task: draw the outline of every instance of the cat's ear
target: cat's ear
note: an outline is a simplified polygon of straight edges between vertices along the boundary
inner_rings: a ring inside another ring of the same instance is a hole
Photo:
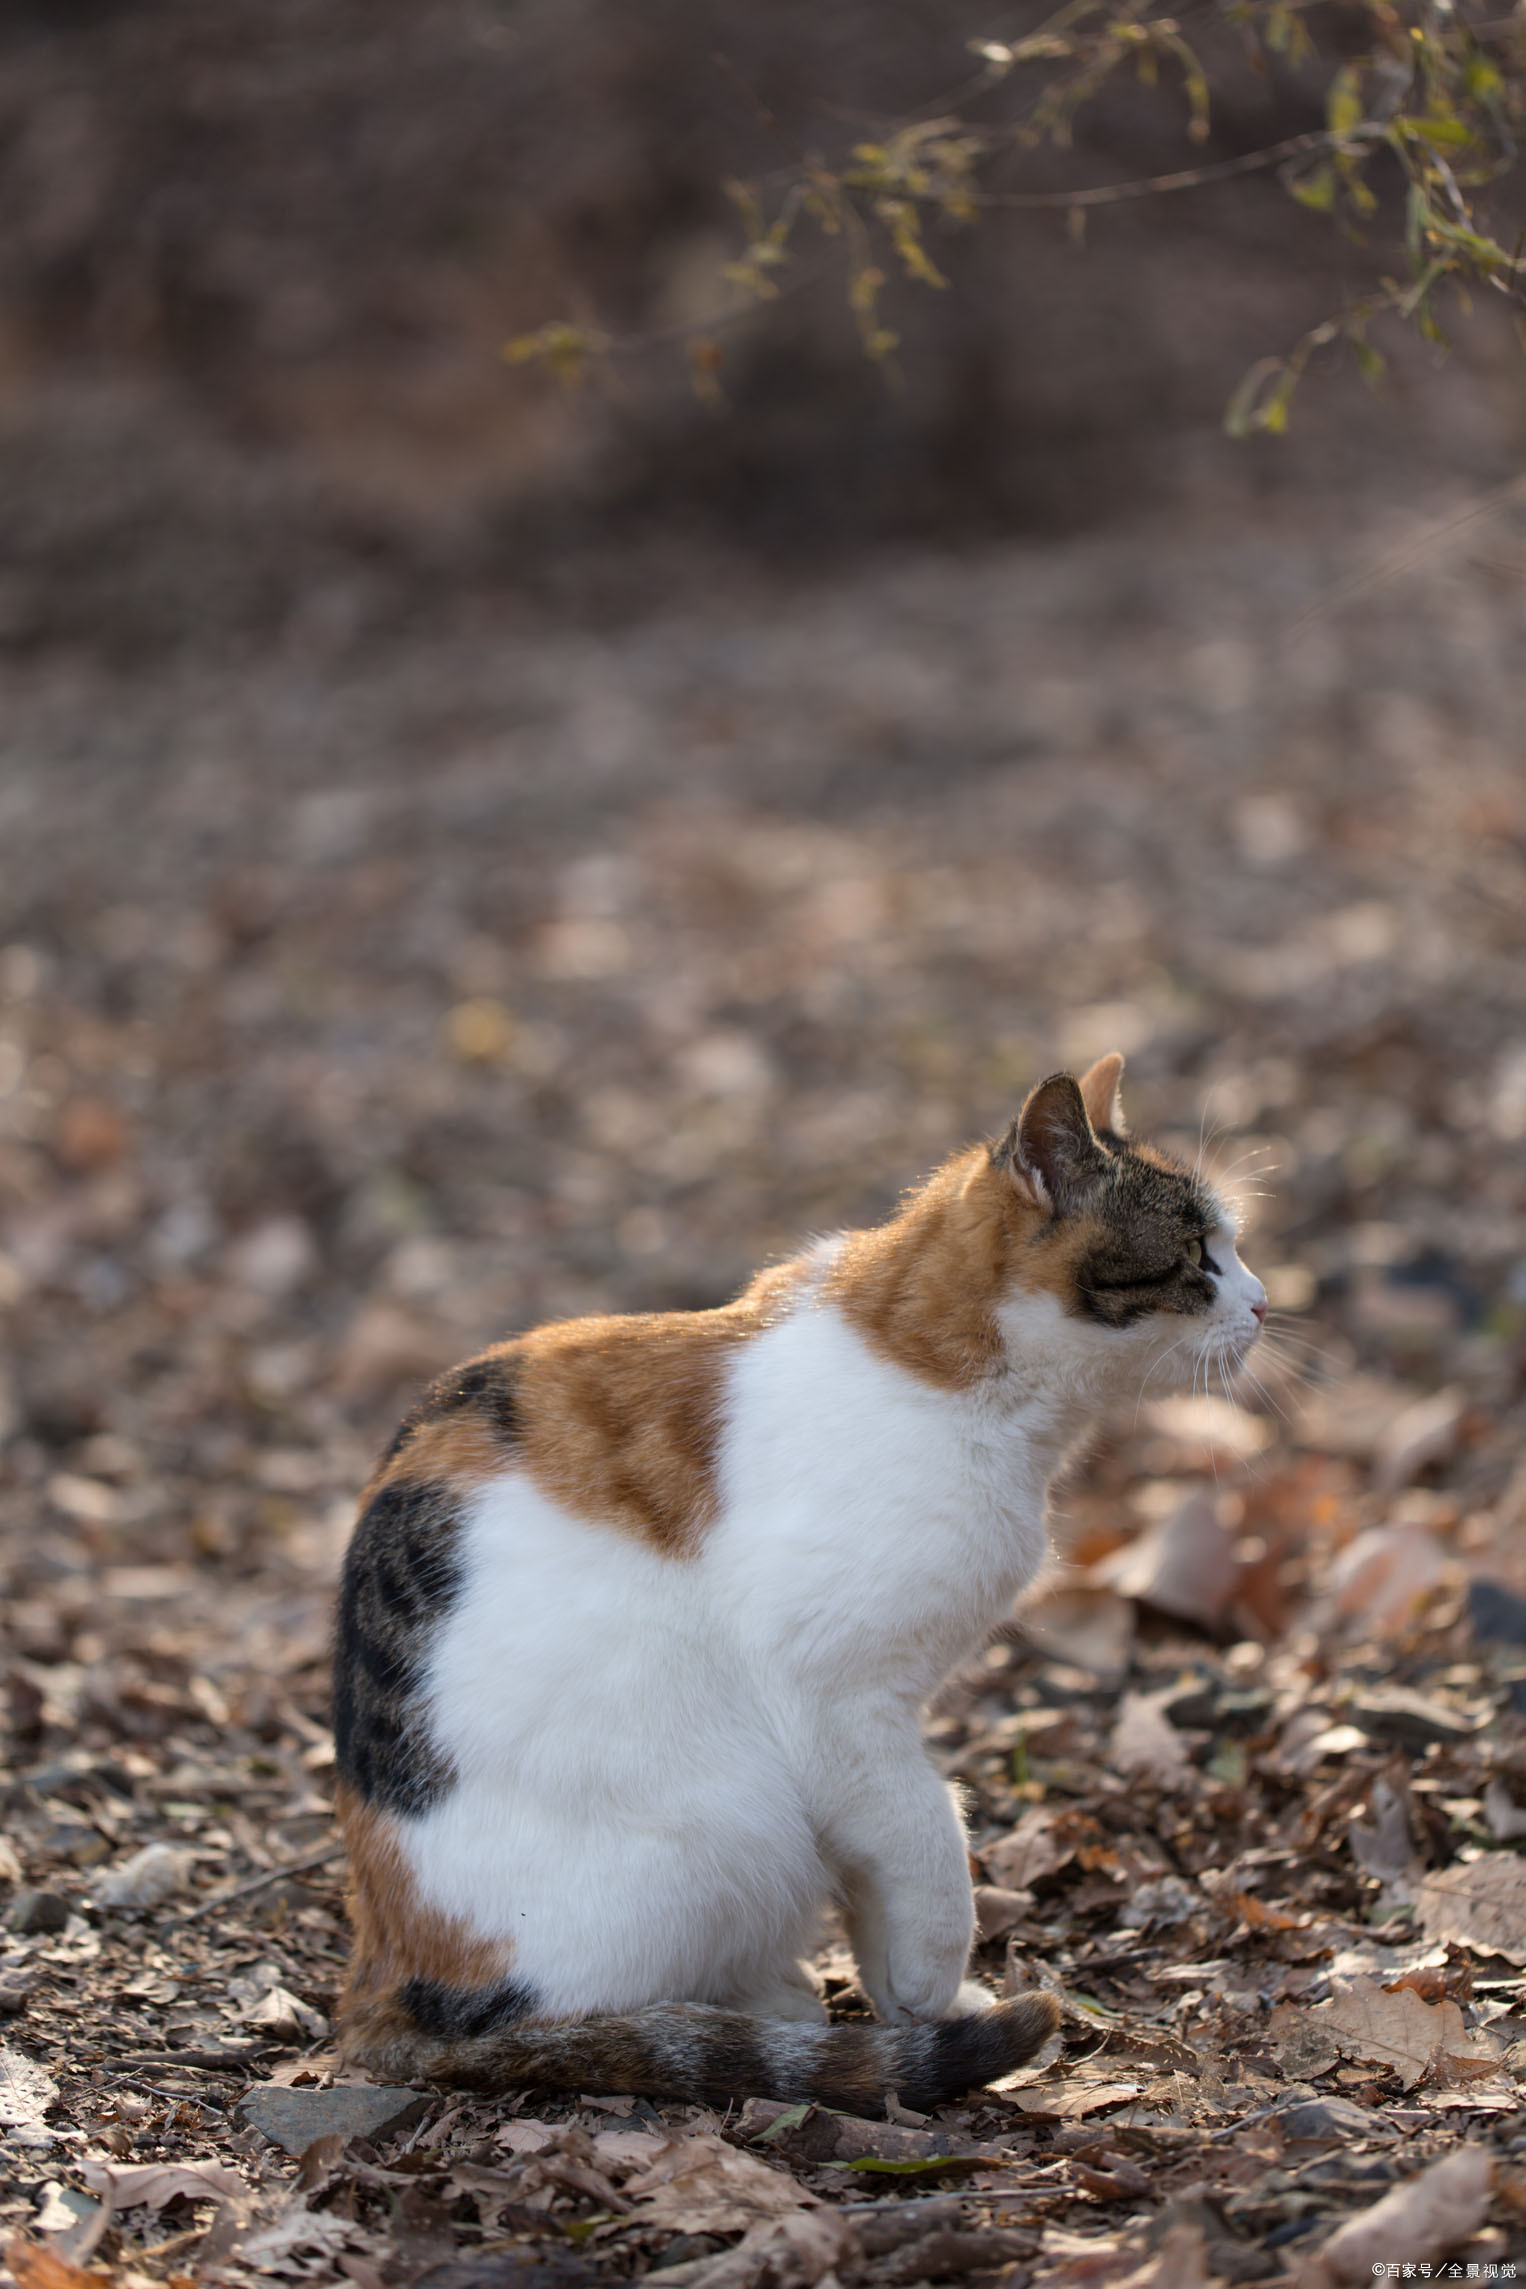
[[[1079,1088],[1093,1130],[1106,1130],[1118,1136],[1126,1134],[1119,1087],[1124,1067],[1124,1056],[1115,1051],[1102,1057],[1080,1078]]]
[[[1061,1217],[1074,1208],[1106,1167],[1106,1157],[1093,1131],[1080,1087],[1072,1076],[1062,1073],[1050,1077],[1030,1091],[1019,1115],[997,1149],[996,1158],[1010,1169],[1015,1181],[1040,1206]]]

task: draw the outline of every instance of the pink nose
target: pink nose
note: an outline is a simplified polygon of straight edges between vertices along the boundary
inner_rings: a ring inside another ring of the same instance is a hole
[[[1259,1324],[1264,1324],[1267,1314],[1267,1305],[1265,1301],[1261,1301],[1252,1305],[1253,1314]]]

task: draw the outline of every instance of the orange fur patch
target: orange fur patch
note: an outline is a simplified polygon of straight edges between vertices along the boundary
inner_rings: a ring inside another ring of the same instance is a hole
[[[376,1471],[362,1498],[362,1509],[381,1487],[396,1484],[450,1484],[479,1481],[501,1473],[510,1459],[510,1451],[488,1422],[470,1410],[419,1424],[392,1458]]]
[[[984,1145],[955,1157],[909,1198],[900,1215],[881,1227],[848,1234],[822,1289],[876,1353],[941,1388],[968,1389],[1001,1370],[1004,1353],[994,1307],[1005,1292],[1049,1292],[1067,1302],[1074,1292],[1076,1267],[1096,1241],[1092,1219],[1076,1215],[1054,1224]]]
[[[713,1311],[586,1318],[537,1330],[503,1349],[513,1352],[522,1429],[518,1452],[533,1478],[548,1494],[578,1515],[614,1525],[675,1556],[690,1550],[718,1508],[714,1469],[721,1424],[726,1362],[738,1346],[784,1315],[805,1266],[800,1261],[761,1273],[738,1301]]]
[[[967,1389],[999,1368],[1003,1349],[993,1307],[1011,1280],[1016,1249],[1041,1221],[1040,1213],[1018,1193],[1007,1170],[994,1165],[983,1145],[970,1150],[942,1167],[889,1224],[846,1236],[823,1289],[873,1350],[934,1384]]]
[[[359,2061],[412,2025],[393,1998],[398,1987],[417,1977],[449,1987],[471,1989],[495,1986],[510,1974],[512,1942],[480,1940],[458,1921],[422,1904],[400,1840],[396,1818],[369,1807],[342,1782],[336,1794],[336,1816],[349,1858],[348,1908],[354,1942],[349,1974],[339,2009],[346,2053]]]

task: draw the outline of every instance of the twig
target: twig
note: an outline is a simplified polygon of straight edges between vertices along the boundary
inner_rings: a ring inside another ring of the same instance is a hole
[[[107,2087],[133,2089],[174,2105],[192,2105],[217,2120],[225,2119],[228,2110],[192,2091],[178,2091],[151,2084],[134,2075],[110,2077]]]
[[[1202,185],[1262,170],[1291,158],[1340,145],[1376,139],[1359,128],[1338,133],[1323,129],[1306,132],[1253,152],[1165,174],[1113,184],[1064,191],[1004,193],[972,191],[968,194],[971,205],[988,208],[1059,211],[1097,206],[1196,188]]]
[[[1333,589],[1290,624],[1283,641],[1289,646],[1298,641],[1320,619],[1413,568],[1439,543],[1507,506],[1511,501],[1526,494],[1526,478],[1516,477],[1491,490],[1466,509],[1427,527]]]
[[[173,2071],[220,2072],[245,2069],[266,2059],[278,2055],[289,2046],[277,2044],[255,2044],[238,2051],[222,2053],[192,2051],[120,2057],[115,2063],[126,2068],[168,2068]]]
[[[287,1876],[307,1872],[343,1856],[343,1843],[335,1841],[298,1860],[277,1866],[204,1899],[178,1916],[167,1919],[166,1928],[177,1928],[237,1899],[250,1895]]]

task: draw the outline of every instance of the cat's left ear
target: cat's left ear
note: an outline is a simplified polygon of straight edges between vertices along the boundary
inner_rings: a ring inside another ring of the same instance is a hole
[[[1080,1087],[1072,1076],[1062,1073],[1052,1076],[1031,1090],[1017,1119],[994,1153],[997,1161],[1009,1168],[1015,1181],[1037,1205],[1061,1217],[1077,1206],[1107,1166],[1107,1156],[1094,1134]]]
[[[1117,1136],[1126,1134],[1120,1091],[1120,1084],[1125,1062],[1122,1053],[1114,1052],[1101,1057],[1080,1079],[1079,1088],[1093,1130],[1108,1131]]]

